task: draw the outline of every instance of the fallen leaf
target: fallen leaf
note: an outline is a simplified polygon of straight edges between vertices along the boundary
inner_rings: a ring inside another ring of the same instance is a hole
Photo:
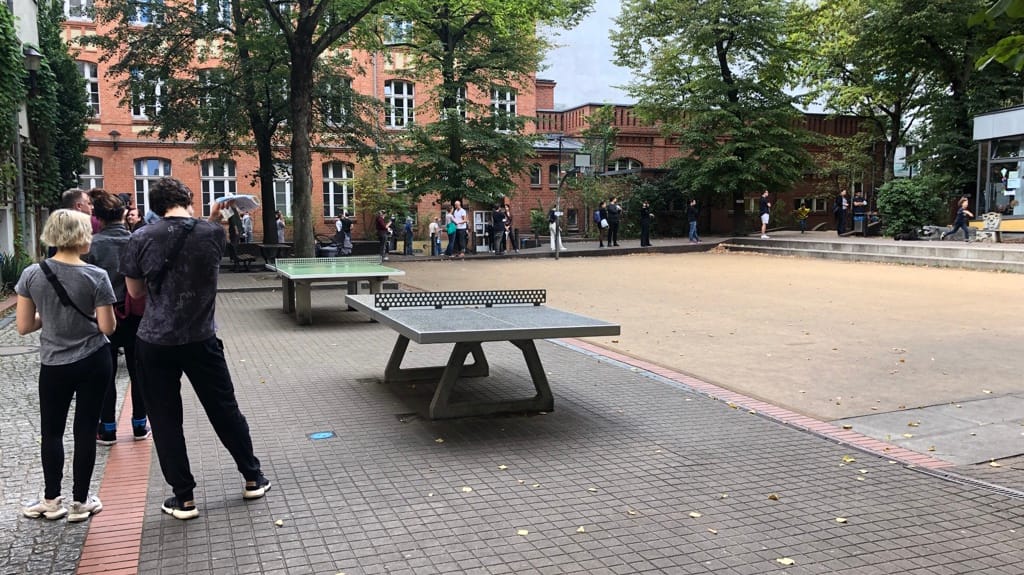
[[[844,517],[836,517],[835,520],[838,523],[844,524],[847,523],[847,519]]]
[[[844,455],[841,460],[845,463],[851,463],[856,461],[856,459],[851,456],[847,455]]]
[[[936,450],[935,446],[929,446],[928,451],[930,452],[934,452]]]
[[[868,472],[868,470],[866,469],[858,469],[859,473],[863,474],[867,474]]]
[[[698,512],[690,512],[689,515],[689,517],[694,518],[698,518],[702,517],[702,514]]]
[[[628,509],[627,512],[628,515],[637,515],[638,513],[638,512],[632,509]]]
[[[466,486],[465,486],[461,488],[461,491],[464,493],[469,493],[473,491],[472,487]]]
[[[720,495],[720,499],[723,499],[728,498],[728,494],[724,493],[723,493],[721,494]]]
[[[777,562],[781,564],[786,566],[790,566],[795,564],[795,561],[793,559],[786,557],[782,557],[784,558],[777,558],[776,561]]]
[[[984,389],[981,391],[985,394],[990,394],[993,392],[990,390]]]
[[[779,495],[774,493],[772,493],[768,495],[768,499],[770,500],[777,501],[780,499]]]
[[[712,534],[717,534],[718,532],[717,530],[710,528],[708,528],[707,531]]]
[[[908,433],[904,433],[903,436],[905,438],[912,438],[915,436],[912,434]]]
[[[540,486],[540,484],[539,483],[535,483],[531,486],[534,488],[539,488]]]
[[[434,442],[440,444],[445,442],[446,441],[442,438],[436,438]]]
[[[284,525],[284,521],[279,519],[280,520],[275,521],[274,525],[275,524],[278,527],[280,527]]]
[[[919,427],[920,425],[920,421],[911,421],[913,422],[908,422],[908,427]]]
[[[617,343],[615,344],[619,343],[619,340],[611,340],[611,343]]]
[[[498,468],[498,470],[506,470],[509,468],[505,465],[500,465],[496,468]]]
[[[844,424],[843,426],[842,424],[842,429],[847,430],[849,430],[853,428],[854,427],[850,424]]]
[[[517,530],[516,534],[520,536],[527,536],[530,532],[526,529],[520,529],[518,530]]]
[[[989,463],[990,468],[991,467],[998,468],[1003,466],[999,463],[993,460]]]
[[[856,479],[856,480],[861,481],[865,481],[865,477],[861,476],[857,476]]]
[[[525,484],[525,480],[519,480],[516,482],[520,485],[521,485]]]
[[[434,496],[434,492],[430,492],[426,495],[429,497],[433,497]]]
[[[577,528],[576,532],[579,533],[585,533],[586,531],[584,526],[581,526]]]
[[[598,489],[593,487],[591,487],[586,490],[589,492],[598,492]]]
[[[732,402],[728,402],[727,404],[730,408],[735,409],[737,409],[738,406],[734,403]]]

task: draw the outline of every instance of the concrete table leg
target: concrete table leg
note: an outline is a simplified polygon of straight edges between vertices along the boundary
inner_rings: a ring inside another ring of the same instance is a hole
[[[311,306],[311,284],[308,282],[295,282],[295,310],[297,323],[300,325],[308,325],[312,323]]]
[[[288,314],[295,312],[295,295],[294,282],[287,278],[282,278],[282,283],[283,311]]]
[[[447,367],[442,366],[411,368],[401,368],[401,364],[408,347],[410,340],[403,335],[399,335],[391,354],[385,372],[385,383],[417,381],[437,381],[443,376]],[[458,375],[465,377],[483,377],[489,375],[489,365],[484,354],[480,343],[470,343],[466,344],[456,344],[467,346],[467,354],[471,354],[475,360],[472,364],[464,365],[466,355],[462,355],[462,361]]]

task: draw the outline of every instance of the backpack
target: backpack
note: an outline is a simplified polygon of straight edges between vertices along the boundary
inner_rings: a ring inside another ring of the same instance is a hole
[[[598,224],[600,224],[602,217],[601,219],[600,210],[598,209],[593,212],[593,221]]]

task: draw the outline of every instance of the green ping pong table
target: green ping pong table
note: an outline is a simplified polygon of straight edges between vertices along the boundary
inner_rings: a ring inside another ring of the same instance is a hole
[[[347,294],[357,294],[359,282],[366,280],[369,284],[371,293],[379,293],[385,281],[391,277],[405,275],[405,271],[381,265],[380,257],[366,257],[320,258],[279,258],[273,263],[266,266],[282,278],[283,310],[287,313],[295,313],[297,323],[301,325],[312,324],[311,301],[311,285],[315,282],[343,282],[347,284]]]

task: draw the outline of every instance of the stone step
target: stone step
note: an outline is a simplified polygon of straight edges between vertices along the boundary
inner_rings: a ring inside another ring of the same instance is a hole
[[[733,239],[723,244],[729,251],[735,251],[827,259],[843,261],[867,261],[949,268],[1024,273],[1024,259],[1016,258],[1005,259],[998,256],[1015,253],[1007,250],[988,251],[959,248],[949,248],[930,251],[926,249],[890,250],[864,250],[841,249],[843,246],[866,245],[841,243],[758,240]],[[814,245],[823,245],[824,249],[812,247]],[[970,252],[966,258],[964,252]],[[994,256],[985,260],[985,256]]]

